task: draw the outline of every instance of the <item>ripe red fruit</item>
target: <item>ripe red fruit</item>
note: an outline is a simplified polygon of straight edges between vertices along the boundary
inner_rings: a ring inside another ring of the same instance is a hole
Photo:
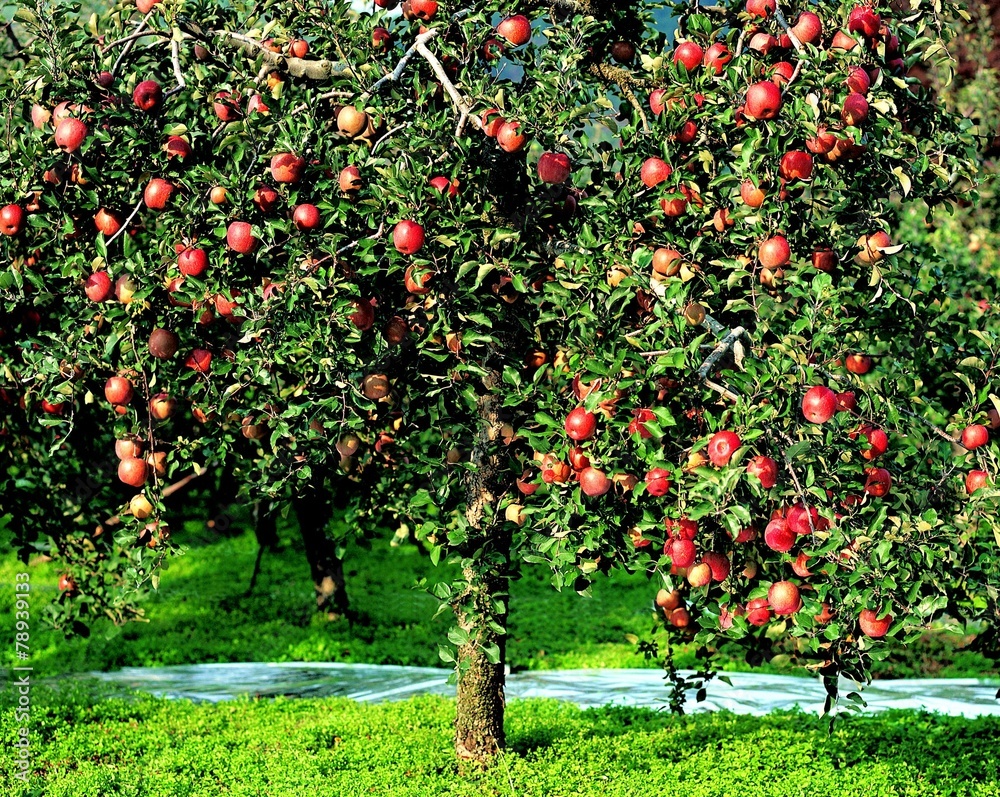
[[[984,425],[974,424],[965,428],[962,433],[961,438],[962,445],[968,450],[972,450],[986,444],[989,439],[989,431]]]
[[[837,257],[835,252],[829,247],[815,249],[812,255],[812,266],[818,270],[829,273],[833,271],[837,264]]]
[[[157,420],[165,420],[171,417],[176,407],[176,400],[167,393],[158,393],[149,400],[149,408],[150,416]]]
[[[591,467],[587,467],[580,471],[579,480],[582,492],[586,495],[592,497],[596,497],[606,494],[612,486],[612,482],[603,471]]]
[[[732,60],[732,55],[724,43],[716,42],[710,46],[704,55],[703,63],[707,70],[716,76],[721,75],[728,63]]]
[[[489,109],[482,114],[481,119],[484,134],[490,137],[497,137],[499,130],[506,122],[498,109]]]
[[[836,394],[836,412],[851,412],[855,410],[857,406],[856,394],[852,391],[845,391]]]
[[[750,180],[747,180],[742,183],[740,192],[743,202],[750,207],[755,209],[761,207],[765,199],[765,194],[763,190],[757,186]]]
[[[767,624],[772,617],[768,599],[766,598],[758,598],[748,601],[746,608],[746,615],[748,624],[759,627]]]
[[[866,98],[862,94],[853,92],[847,96],[844,102],[841,115],[844,123],[850,126],[857,126],[864,122],[867,118],[869,113],[869,104]]]
[[[450,197],[454,197],[458,195],[459,191],[459,182],[444,176],[435,176],[429,180],[429,185],[440,194]]]
[[[523,15],[518,14],[507,18],[500,22],[496,29],[497,35],[504,39],[511,45],[516,47],[527,43],[531,37],[531,28],[529,19]]]
[[[814,386],[805,393],[801,406],[804,417],[812,423],[824,423],[830,420],[836,412],[837,406],[837,396],[833,391],[824,386]]]
[[[800,552],[791,566],[794,573],[801,578],[807,578],[813,575],[811,571],[807,568],[809,557],[805,552]]]
[[[855,374],[862,375],[866,374],[871,370],[873,362],[871,357],[865,354],[855,353],[851,353],[845,359],[845,366],[848,371]]]
[[[143,486],[147,480],[148,476],[148,466],[145,461],[136,457],[128,457],[120,461],[117,472],[119,480],[126,484],[135,488],[139,488]]]
[[[677,250],[661,247],[654,251],[651,263],[654,272],[666,276],[673,276],[679,271],[681,264],[681,255]]]
[[[666,107],[666,103],[664,99],[667,93],[665,89],[656,89],[651,92],[649,96],[649,106],[652,112],[655,116],[659,116]]]
[[[183,160],[191,154],[192,149],[188,141],[182,137],[177,135],[168,137],[163,147],[169,158],[176,157]]]
[[[706,565],[710,568],[711,576],[711,580],[720,583],[726,580],[730,574],[731,568],[731,562],[725,554],[718,552],[711,551],[705,553],[702,557],[702,563]]]
[[[204,274],[208,266],[208,256],[205,250],[198,248],[189,248],[182,251],[178,257],[178,267],[181,273],[186,276],[199,277]]]
[[[280,198],[279,194],[271,187],[267,185],[261,185],[256,190],[253,199],[254,205],[263,213],[269,213],[277,204]]]
[[[105,385],[105,395],[108,402],[114,405],[125,405],[131,402],[134,395],[133,387],[130,381],[126,378],[118,376],[113,376],[108,379]]]
[[[770,457],[764,456],[756,456],[749,461],[746,471],[749,475],[757,478],[765,489],[773,488],[777,481],[778,470],[776,461]]]
[[[870,77],[865,69],[861,67],[852,67],[846,80],[847,85],[851,91],[866,96],[870,88],[871,82]]]
[[[630,422],[628,428],[628,434],[631,435],[638,433],[642,439],[647,439],[652,437],[652,431],[648,428],[647,423],[656,419],[654,413],[648,409],[639,409],[634,412],[634,417]]]
[[[787,180],[810,180],[813,170],[813,158],[809,153],[801,151],[788,151],[782,157],[779,166],[779,174]]]
[[[881,19],[871,6],[856,6],[850,13],[848,19],[848,31],[851,33],[859,33],[868,38],[873,38],[878,32],[881,26]]]
[[[309,53],[309,45],[307,41],[302,39],[293,39],[288,44],[288,51],[291,56],[297,58],[303,58]]]
[[[151,334],[148,343],[148,348],[151,355],[159,359],[170,359],[176,352],[179,345],[179,339],[176,334],[168,330],[161,328],[155,328]]]
[[[344,168],[340,173],[338,181],[340,190],[345,193],[352,193],[358,191],[362,188],[363,183],[360,171],[356,165],[351,165]]]
[[[288,152],[275,154],[271,159],[270,170],[274,182],[283,183],[297,183],[301,178],[303,169],[305,165],[305,159]]]
[[[248,254],[254,251],[259,241],[253,234],[251,224],[241,221],[234,221],[229,224],[226,236],[227,244],[231,250],[239,254]]]
[[[667,517],[664,521],[665,529],[669,538],[674,539],[680,539],[693,540],[697,537],[698,531],[698,523],[687,518],[683,518],[677,520]]]
[[[527,138],[523,133],[518,132],[521,125],[516,121],[508,121],[499,127],[496,135],[498,144],[505,152],[512,153],[522,150],[526,144]]]
[[[865,492],[875,497],[881,498],[886,496],[890,492],[891,486],[891,476],[888,470],[884,468],[869,468],[865,470],[866,477]]]
[[[151,112],[157,109],[161,103],[163,98],[163,94],[162,89],[156,81],[151,80],[147,80],[139,83],[135,88],[133,92],[133,102],[139,109],[145,112]]]
[[[143,197],[145,203],[148,208],[156,210],[161,210],[165,208],[174,190],[174,186],[168,181],[161,178],[152,178],[147,185],[144,191]]]
[[[537,167],[539,177],[543,182],[553,184],[561,184],[567,180],[571,171],[571,164],[568,156],[562,153],[545,152],[540,157]]]
[[[314,204],[304,203],[299,205],[294,209],[293,216],[293,221],[298,230],[304,231],[315,229],[321,225],[321,217],[319,209]]]
[[[429,270],[424,269],[414,272],[414,266],[408,266],[404,274],[404,284],[407,291],[415,295],[425,295],[432,292],[428,285],[433,276],[433,272]]]
[[[883,638],[887,633],[893,618],[892,614],[888,612],[880,619],[874,610],[866,609],[861,611],[858,619],[860,628],[863,633],[872,638]]]
[[[863,457],[870,461],[885,453],[888,449],[889,440],[887,435],[883,430],[874,428],[870,426],[861,428],[860,433],[869,443],[869,448],[862,452]]]
[[[645,481],[647,486],[647,492],[651,495],[659,497],[664,495],[668,492],[671,485],[669,478],[669,472],[662,468],[655,468],[648,471],[645,477]]]
[[[973,470],[968,473],[965,480],[965,487],[968,494],[972,495],[979,489],[986,486],[988,482],[988,472],[980,470]]]
[[[858,46],[858,41],[839,29],[835,34],[830,45],[832,50],[839,50],[848,51],[852,50]]]
[[[747,0],[746,9],[748,15],[766,18],[776,10],[776,0]]]
[[[671,559],[672,565],[679,568],[685,568],[689,567],[694,563],[697,551],[693,542],[686,539],[676,539],[668,541],[665,545],[664,551]]]
[[[786,552],[792,549],[795,542],[796,536],[795,532],[791,529],[787,521],[781,518],[778,518],[771,521],[765,529],[764,540],[766,545],[773,550],[780,552]]]
[[[748,48],[761,54],[766,55],[773,49],[779,46],[778,39],[769,33],[761,32],[757,32],[749,39]]]
[[[747,92],[744,112],[749,118],[759,120],[767,120],[776,118],[782,105],[781,91],[773,81],[761,81],[750,86]]]
[[[800,14],[795,24],[792,28],[792,31],[802,44],[808,44],[819,45],[822,37],[822,20],[814,13],[806,11]]]
[[[790,248],[787,240],[784,236],[778,235],[764,241],[760,246],[758,252],[758,259],[763,267],[773,269],[780,268],[788,263],[791,255]]]
[[[726,430],[715,433],[710,440],[707,448],[710,461],[717,467],[727,466],[732,456],[741,445],[741,441],[738,435],[731,431]]]
[[[704,51],[699,45],[693,42],[684,42],[677,46],[673,55],[673,60],[675,64],[683,64],[689,73],[701,65],[704,57]]]
[[[421,225],[413,221],[404,219],[397,223],[393,232],[393,244],[398,251],[405,255],[411,255],[420,250],[424,243],[425,239],[424,229]]]
[[[576,441],[580,441],[588,439],[594,435],[596,431],[597,422],[596,415],[590,412],[581,406],[574,409],[568,414],[564,424],[565,431],[570,438]]]
[[[216,93],[213,103],[213,111],[219,120],[225,123],[229,123],[239,120],[242,116],[240,105],[241,98],[239,94],[233,94],[225,89]]]
[[[102,302],[107,300],[113,292],[112,283],[110,277],[106,271],[101,270],[93,273],[87,279],[84,284],[84,289],[87,296],[92,302]]]
[[[691,587],[698,588],[708,586],[712,579],[711,568],[707,563],[701,563],[688,568],[686,578]],[[675,563],[675,567],[681,567]]]
[[[210,369],[212,358],[212,354],[208,350],[202,349],[194,349],[185,361],[185,366],[199,373],[207,373]]]
[[[775,64],[771,69],[772,79],[774,83],[780,87],[789,82],[794,74],[795,66],[789,62],[783,61]]]
[[[672,172],[672,167],[660,158],[652,157],[644,161],[640,171],[640,177],[644,185],[651,188],[669,178]]]
[[[816,507],[808,507],[808,511],[802,502],[786,509],[785,518],[789,528],[795,535],[803,535],[810,534],[815,527],[819,531],[826,526],[821,520]]]
[[[794,614],[801,608],[802,603],[798,587],[793,582],[780,581],[772,584],[768,592],[768,600],[775,614],[779,616],[786,616]]]
[[[377,26],[372,31],[372,35],[371,40],[373,49],[380,52],[388,50],[392,45],[393,37],[389,30],[381,26]]]
[[[57,126],[55,132],[55,142],[58,147],[65,152],[70,153],[76,152],[80,147],[86,138],[88,131],[86,124],[81,120],[74,118],[64,118]]]
[[[9,236],[17,235],[23,229],[25,220],[25,212],[19,205],[13,204],[9,204],[0,209],[0,233]]]

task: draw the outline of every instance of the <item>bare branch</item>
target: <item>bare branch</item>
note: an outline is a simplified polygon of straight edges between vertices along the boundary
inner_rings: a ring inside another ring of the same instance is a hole
[[[140,198],[129,216],[116,233],[104,244],[108,249],[115,239],[125,232],[129,224],[138,212],[142,206],[144,201],[142,197]]]
[[[638,113],[641,120],[644,132],[650,132],[650,127],[645,111],[632,90],[631,86],[644,85],[644,81],[639,81],[627,70],[602,63],[592,63],[589,68],[590,73],[607,82],[611,82],[618,86],[622,94]]]
[[[364,92],[360,95],[359,100],[365,100],[380,90],[382,86],[389,82],[394,82],[401,78],[410,59],[417,50],[418,46],[436,37],[440,30],[435,28],[417,36],[413,44],[404,53],[391,73],[389,73],[381,78]]]
[[[177,85],[163,96],[166,98],[172,96],[185,88],[186,84],[181,68],[179,57],[179,42],[174,39],[171,43],[171,59],[175,78]]]
[[[732,390],[709,379],[704,379],[703,382],[707,387],[735,403],[739,403],[740,396]]]
[[[785,18],[780,6],[776,1],[775,13],[775,18],[788,36],[796,52],[801,54],[803,50],[802,44],[793,31]]]
[[[126,44],[137,39],[149,36],[153,36],[163,38],[170,38],[172,34],[168,31],[156,31],[150,30],[148,31],[140,30],[105,45],[101,49],[102,54],[118,46]]]
[[[447,76],[443,66],[437,58],[426,46],[419,36],[416,46],[417,50],[429,64],[432,70],[448,94],[460,115],[460,123],[456,131],[457,136],[462,128],[461,121],[462,117],[470,118],[476,128],[482,129],[483,123],[479,116],[473,113],[471,108],[466,100]]]
[[[732,349],[735,345],[740,337],[747,332],[742,326],[737,326],[721,341],[718,344],[713,351],[698,369],[697,374],[703,380],[708,376],[719,359]]]

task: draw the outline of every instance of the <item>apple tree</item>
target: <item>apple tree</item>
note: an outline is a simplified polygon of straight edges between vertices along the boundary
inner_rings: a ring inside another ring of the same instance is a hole
[[[334,494],[349,502],[352,534],[398,525],[462,574],[435,592],[457,619],[441,657],[457,665],[456,753],[483,762],[502,747],[508,584],[528,564],[549,568],[553,586],[586,593],[596,575],[619,567],[651,574],[664,628],[707,649],[734,639],[759,661],[780,638],[834,690],[838,672],[865,679],[871,661],[938,622],[973,631],[994,651],[997,607],[996,445],[1000,402],[991,391],[1000,342],[948,255],[897,234],[899,206],[919,202],[929,213],[972,195],[976,177],[975,131],[907,76],[912,64],[946,59],[950,19],[939,2],[699,2],[580,0],[510,3],[375,0],[371,8],[306,0],[258,4],[144,0],[113,6],[81,22],[67,7],[36,2],[18,10],[17,66],[2,73],[8,148],[0,154],[3,246],[4,504],[28,550],[48,543],[85,573],[68,585],[55,612],[67,624],[97,610],[135,611],[124,592],[154,577],[173,549],[162,492],[171,481],[211,465],[233,474],[247,498],[294,504],[300,518],[315,518],[320,600],[337,594],[336,546],[321,533]],[[66,488],[80,472],[103,473],[84,500]],[[108,511],[123,522],[94,540],[94,521]]]

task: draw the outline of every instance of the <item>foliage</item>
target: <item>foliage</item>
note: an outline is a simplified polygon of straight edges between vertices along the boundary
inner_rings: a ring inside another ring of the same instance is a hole
[[[3,496],[25,550],[54,550],[74,574],[52,617],[63,628],[106,614],[121,623],[133,608],[122,588],[151,582],[173,544],[160,502],[165,480],[205,467],[231,468],[251,495],[278,501],[317,485],[351,490],[353,530],[400,523],[462,574],[433,592],[458,618],[441,657],[502,679],[509,581],[527,564],[547,567],[553,586],[585,592],[600,572],[656,572],[683,603],[668,616],[679,635],[707,648],[735,639],[756,656],[787,635],[834,690],[840,670],[862,679],[889,650],[878,638],[914,641],[934,619],[963,632],[997,621],[997,488],[965,486],[970,470],[996,475],[996,444],[963,447],[955,436],[979,421],[1000,427],[1000,400],[992,393],[1000,343],[966,296],[963,266],[894,230],[898,202],[922,200],[931,209],[972,198],[977,165],[971,123],[946,109],[905,73],[918,60],[947,60],[947,18],[939,3],[858,7],[838,0],[780,5],[786,14],[820,13],[827,32],[810,44],[808,17],[790,30],[781,13],[757,22],[735,1],[704,10],[685,2],[574,0],[522,7],[532,18],[527,41],[495,59],[500,6],[476,1],[453,8],[409,0],[404,18],[356,13],[346,4],[163,2],[140,20],[131,7],[114,7],[79,28],[69,7],[38,2],[17,12],[27,34],[19,65],[1,76],[8,147],[0,156],[4,197],[28,210],[26,228],[4,237],[5,270]],[[111,440],[130,435],[166,453],[166,470],[145,481],[119,469],[119,478],[143,490],[154,514],[125,510],[126,492],[110,478]],[[857,407],[802,413],[803,394],[823,385],[854,394]],[[78,115],[88,130],[82,146],[55,140],[44,113]],[[136,397],[111,406],[100,394],[109,376],[129,378]],[[852,49],[830,46],[853,12],[864,17]],[[773,458],[776,487],[745,472],[753,456]],[[702,67],[699,45],[737,55],[716,71]],[[491,106],[510,121],[495,139],[482,131]],[[791,62],[777,109],[777,52]],[[762,57],[752,35],[756,28],[779,48]],[[668,29],[698,54],[686,67]],[[720,455],[709,439],[723,431],[736,451]],[[71,489],[81,471],[98,475],[87,491]],[[308,43],[309,56],[286,56],[293,40]],[[765,193],[763,205],[740,198],[755,186]],[[122,518],[113,536],[102,520],[113,511]],[[978,642],[995,653],[995,632],[987,629]],[[793,595],[783,610],[771,587]],[[779,545],[764,526],[792,537]],[[275,182],[273,203],[258,188]]]

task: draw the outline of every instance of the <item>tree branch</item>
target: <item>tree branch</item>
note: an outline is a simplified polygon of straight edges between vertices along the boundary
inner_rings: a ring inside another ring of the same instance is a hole
[[[741,326],[737,326],[729,332],[727,336],[721,341],[718,344],[713,351],[698,369],[697,374],[704,381],[720,358],[732,349],[735,345],[740,337],[745,334],[746,330]]]
[[[481,118],[477,115],[472,113],[472,109],[458,90],[448,77],[441,62],[436,57],[426,46],[419,36],[415,48],[425,59],[451,99],[456,108],[459,112],[460,116],[455,132],[456,136],[461,135],[466,119],[471,119],[475,127],[482,130],[483,124]]]
[[[602,63],[592,63],[589,68],[590,73],[600,78],[606,82],[611,82],[618,86],[623,95],[638,113],[641,120],[644,132],[649,133],[650,129],[648,119],[642,106],[632,90],[631,86],[645,85],[639,81],[627,70]]]
[[[389,82],[393,82],[399,80],[402,76],[407,64],[411,58],[417,51],[418,46],[436,37],[439,33],[439,29],[435,28],[417,36],[414,42],[406,51],[397,63],[392,72],[382,77],[360,95],[359,100],[365,100],[381,89],[382,86]]]
[[[775,18],[788,36],[796,52],[801,54],[803,50],[803,45],[792,30],[783,14],[780,5],[776,0],[775,14]]]
[[[184,89],[186,84],[181,68],[179,58],[179,44],[176,39],[171,42],[171,58],[174,75],[177,85],[163,96],[166,98],[178,93]]]

